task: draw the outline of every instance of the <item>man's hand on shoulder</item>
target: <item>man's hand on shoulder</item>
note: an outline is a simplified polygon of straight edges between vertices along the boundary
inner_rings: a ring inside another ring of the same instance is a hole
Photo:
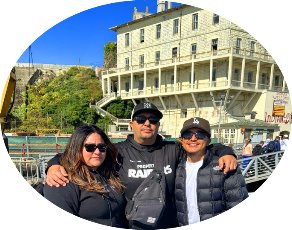
[[[69,183],[69,181],[67,177],[68,175],[63,166],[59,165],[53,165],[51,166],[50,166],[47,172],[46,183],[50,186],[54,186],[58,187],[61,186],[59,185],[66,186],[67,183]]]
[[[237,159],[232,155],[225,155],[221,157],[220,157],[218,162],[220,170],[224,170],[224,174],[229,173],[227,172],[232,171],[236,169],[237,165]]]

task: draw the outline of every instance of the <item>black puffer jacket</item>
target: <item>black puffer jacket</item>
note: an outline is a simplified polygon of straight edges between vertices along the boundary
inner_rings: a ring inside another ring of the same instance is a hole
[[[218,170],[218,157],[209,151],[208,149],[203,161],[203,164],[198,172],[197,181],[197,198],[200,220],[202,221],[217,215],[233,207],[248,197],[248,193],[244,179],[239,168],[225,175],[223,172]],[[186,193],[186,171],[185,167],[186,161],[186,155],[185,153],[176,171],[175,194],[178,221],[180,226],[188,225],[188,213]]]

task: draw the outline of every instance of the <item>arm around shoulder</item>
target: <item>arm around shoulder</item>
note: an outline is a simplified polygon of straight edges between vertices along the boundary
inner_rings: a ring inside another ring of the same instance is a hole
[[[45,173],[47,173],[48,169],[53,165],[60,165],[60,161],[59,163],[61,155],[59,152],[58,154],[57,154],[52,158],[48,161],[47,166],[45,170]]]
[[[234,150],[231,147],[224,145],[220,143],[214,143],[216,144],[211,144],[210,147],[213,153],[218,156],[221,157],[227,155],[231,155],[235,157],[235,158],[237,157],[235,153],[234,154]]]

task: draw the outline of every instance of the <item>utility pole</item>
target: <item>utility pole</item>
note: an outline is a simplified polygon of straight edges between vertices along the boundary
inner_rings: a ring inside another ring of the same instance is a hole
[[[222,118],[222,112],[224,112],[226,108],[225,108],[227,103],[230,103],[230,101],[232,98],[233,97],[228,97],[227,101],[225,95],[221,95],[220,98],[220,100],[215,100],[212,96],[212,99],[216,106],[217,106],[217,103],[219,103],[219,108],[220,106],[219,110],[218,125],[218,131],[217,129],[218,135],[218,142],[222,142],[221,128]]]
[[[218,142],[221,143],[221,126],[222,112],[222,107],[224,98],[222,97],[220,98],[220,102],[219,107],[220,105],[219,112],[218,127]]]

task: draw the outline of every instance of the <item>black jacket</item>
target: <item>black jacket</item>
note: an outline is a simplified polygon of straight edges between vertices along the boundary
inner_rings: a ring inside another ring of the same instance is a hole
[[[77,185],[71,182],[65,186],[51,187],[46,184],[45,183],[43,191],[44,193],[44,197],[59,207],[66,211],[84,219],[97,223],[110,226],[122,228],[126,228],[128,224],[125,217],[124,210],[126,203],[124,195],[109,186],[106,187],[108,192],[104,194],[99,193],[95,192],[90,192],[82,189]],[[105,183],[102,179],[98,173],[94,173],[98,181]]]
[[[179,149],[176,142],[166,141],[162,140],[161,136],[158,137],[153,146],[145,146],[138,144],[134,141],[133,136],[129,135],[125,141],[117,143],[117,147],[119,152],[119,161],[121,162],[121,166],[119,170],[119,175],[122,182],[126,187],[125,194],[128,199],[132,198],[137,188],[154,168],[159,169],[163,167],[166,178],[167,187],[166,190],[166,211],[164,214],[158,227],[159,229],[177,227],[178,225],[176,218],[176,212],[174,200],[174,190],[175,174],[176,168],[179,162]],[[159,157],[163,157],[162,166],[157,161]]]
[[[204,157],[203,164],[198,172],[197,183],[197,198],[200,220],[202,221],[217,215],[233,207],[248,197],[248,193],[244,178],[241,173],[241,171],[237,166],[237,170],[230,172],[226,175],[221,171],[218,170],[218,156],[214,155],[209,149]],[[178,221],[180,226],[188,225],[188,213],[186,193],[186,172],[185,168],[186,160],[186,155],[185,153],[178,167],[176,172],[175,191],[175,195]]]

